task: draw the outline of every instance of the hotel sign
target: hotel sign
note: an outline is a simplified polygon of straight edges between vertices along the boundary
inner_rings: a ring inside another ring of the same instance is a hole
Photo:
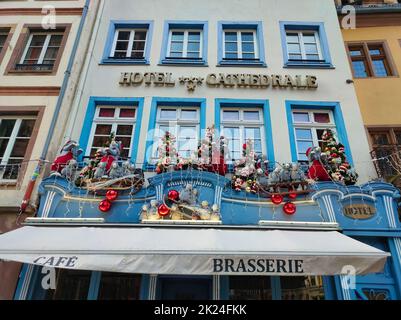
[[[371,218],[376,214],[376,209],[374,206],[363,204],[351,204],[353,205],[348,205],[343,207],[343,212],[346,217],[353,219],[359,220],[363,220]]]
[[[265,74],[240,74],[210,73],[206,78],[192,76],[186,77],[182,76],[178,78],[179,84],[186,85],[188,91],[194,91],[196,87],[201,85],[205,82],[209,87],[226,88],[256,88],[265,89],[270,87],[275,88],[311,89],[318,88],[317,76],[309,75],[304,76],[300,75],[293,76],[289,75]],[[122,86],[138,86],[142,85],[151,86],[149,85],[168,87],[175,87],[176,81],[171,73],[155,72],[140,73],[138,72],[122,72],[118,83]]]

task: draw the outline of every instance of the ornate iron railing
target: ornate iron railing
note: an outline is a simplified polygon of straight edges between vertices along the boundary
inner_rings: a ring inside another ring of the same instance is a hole
[[[374,148],[371,152],[371,156],[376,169],[377,173],[379,177],[387,180],[398,175],[400,175],[401,171],[401,145],[397,145],[393,144],[394,145],[384,145]]]

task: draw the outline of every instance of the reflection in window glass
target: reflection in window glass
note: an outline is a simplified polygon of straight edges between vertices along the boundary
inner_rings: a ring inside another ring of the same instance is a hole
[[[140,284],[141,279],[140,275],[119,273],[112,273],[102,272],[99,288],[98,296],[98,300],[139,300]]]
[[[324,300],[325,298],[322,277],[318,276],[302,276],[300,277],[280,277],[281,287],[281,300]]]
[[[267,276],[249,276],[251,277],[243,276],[229,276],[229,300],[272,300],[272,295],[271,278]]]
[[[54,290],[50,289],[46,291],[45,300],[87,300],[90,282],[91,275],[91,271],[74,270],[60,269],[56,269],[56,289]]]

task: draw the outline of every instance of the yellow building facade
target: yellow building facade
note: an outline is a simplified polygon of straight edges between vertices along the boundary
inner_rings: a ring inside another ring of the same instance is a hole
[[[362,115],[372,152],[371,152],[379,177],[398,184],[401,165],[400,155],[401,147],[401,14],[401,1],[393,0],[380,1],[337,1],[338,11],[344,40],[353,74],[353,79]],[[349,28],[344,24],[350,21],[347,15],[350,11],[343,11],[345,5],[352,4],[356,14],[356,28]]]

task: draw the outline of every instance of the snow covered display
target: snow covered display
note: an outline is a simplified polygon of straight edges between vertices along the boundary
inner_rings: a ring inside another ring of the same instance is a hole
[[[165,172],[174,170],[179,163],[179,158],[175,144],[176,140],[175,136],[171,134],[168,130],[161,139],[159,143],[158,150],[158,156],[159,158],[156,165],[156,173],[160,174]]]

